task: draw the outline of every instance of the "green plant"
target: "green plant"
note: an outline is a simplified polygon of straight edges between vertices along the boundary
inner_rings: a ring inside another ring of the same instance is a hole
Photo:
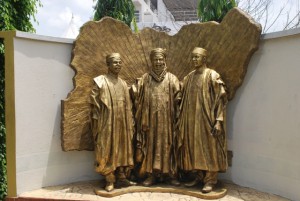
[[[95,7],[94,20],[99,20],[104,17],[107,16],[120,20],[127,24],[130,28],[132,22],[137,33],[137,27],[135,19],[134,10],[134,5],[132,1],[133,0],[98,0]]]
[[[5,125],[5,117],[4,98],[4,49],[3,40],[0,40],[0,200],[2,200],[6,195],[7,190],[6,163],[6,144]]]
[[[228,11],[234,7],[238,6],[237,5],[235,0],[199,0],[198,9],[198,15],[199,19],[201,22],[214,21],[221,22],[224,17]]]

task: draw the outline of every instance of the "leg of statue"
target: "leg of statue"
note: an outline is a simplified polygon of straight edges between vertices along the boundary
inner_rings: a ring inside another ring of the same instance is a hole
[[[116,181],[114,173],[112,173],[114,172],[110,173],[107,175],[105,175],[106,183],[106,185],[105,190],[109,192],[113,190],[114,190],[114,184]]]
[[[116,176],[118,181],[118,184],[121,186],[127,187],[128,186],[136,185],[136,182],[129,181],[126,176],[126,168],[124,167],[118,167],[116,172],[117,172]]]
[[[122,180],[126,179],[125,170],[124,172],[124,167],[118,167],[116,171],[116,176],[118,180]]]
[[[216,183],[217,185],[217,172],[213,172],[207,171],[205,176],[204,179],[204,187],[202,188],[202,192],[204,193],[208,193],[212,191],[215,185]]]
[[[154,175],[155,174],[150,174],[150,172],[146,180],[143,181],[143,185],[148,187],[156,183],[156,179]]]
[[[199,170],[197,171],[196,172],[195,179],[190,182],[185,183],[184,185],[187,187],[191,187],[195,186],[200,183],[203,179],[203,171]]]
[[[176,175],[170,174],[169,176],[168,174],[167,183],[174,186],[180,186],[181,183],[179,182]]]

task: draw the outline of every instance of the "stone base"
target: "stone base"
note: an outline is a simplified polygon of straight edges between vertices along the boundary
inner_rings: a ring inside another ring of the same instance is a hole
[[[104,197],[113,197],[118,196],[129,193],[146,192],[167,193],[169,193],[185,195],[196,197],[198,198],[211,200],[212,199],[219,199],[225,196],[227,192],[227,190],[221,182],[218,183],[213,191],[209,193],[202,193],[201,190],[203,186],[204,185],[198,185],[194,187],[189,188],[182,186],[184,185],[178,186],[173,186],[165,184],[157,184],[150,187],[146,187],[139,185],[135,186],[123,187],[124,188],[116,187],[113,191],[109,192],[105,191],[104,187],[105,185],[105,181],[102,181],[100,186],[94,190],[97,195]]]
[[[39,200],[48,201],[72,201],[76,200],[81,201],[100,201],[118,201],[122,200],[139,201],[154,201],[195,200],[204,200],[202,199],[196,198],[193,196],[177,194],[179,193],[175,192],[175,194],[171,193],[160,193],[158,192],[154,193],[145,191],[141,193],[126,193],[122,195],[114,197],[106,198],[108,197],[101,197],[95,194],[95,189],[104,191],[104,183],[97,180],[98,181],[85,181],[62,185],[46,187],[32,191],[24,192],[17,197],[10,197],[6,198],[6,201],[35,201]],[[226,188],[227,193],[224,197],[216,200],[223,201],[241,201],[245,200],[266,201],[289,201],[288,199],[266,193],[260,192],[256,190],[249,188],[239,186],[230,182],[223,181],[222,183],[223,187],[220,188]],[[199,193],[201,188],[200,184],[198,187],[192,188],[184,188],[187,191],[195,192]],[[150,187],[153,188],[158,188],[156,189],[165,188],[161,185]],[[178,188],[171,186],[166,186],[172,190],[176,189]],[[203,194],[207,196],[213,193],[208,194]],[[121,189],[116,189],[115,192],[116,192]],[[126,188],[121,188],[123,190],[128,189]],[[129,187],[132,188],[138,188],[137,187]],[[113,194],[114,192],[109,193]]]

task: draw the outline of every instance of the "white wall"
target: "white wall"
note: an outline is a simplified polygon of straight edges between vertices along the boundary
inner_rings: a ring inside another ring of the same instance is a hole
[[[148,5],[144,0],[134,0],[133,3],[135,7],[135,10],[139,10],[140,14],[140,21],[137,23],[139,27],[143,27],[142,24],[147,23],[152,23],[157,21],[157,17],[156,14],[154,14],[150,7],[150,1]]]
[[[177,33],[183,25],[185,25],[193,22],[185,21],[175,21],[173,16],[169,10],[167,8],[163,0],[158,0],[157,3],[157,8],[158,9],[153,12],[152,11],[147,3],[143,0],[135,0],[133,1],[135,8],[135,10],[139,10],[140,14],[140,20],[137,24],[139,30],[140,30],[146,27],[151,27],[155,24],[159,26],[166,26],[166,27],[171,29],[171,31],[167,34],[173,35]],[[150,1],[147,2],[150,3]]]
[[[251,187],[255,189],[280,195],[295,200],[300,200],[300,134],[300,45],[300,34],[292,36],[266,39],[261,42],[259,51],[254,56],[251,60],[246,77],[242,86],[238,91],[235,98],[229,103],[228,112],[228,135],[229,149],[233,151],[233,165],[223,177],[241,185]],[[267,34],[264,38],[268,38]]]
[[[158,22],[161,22],[174,21],[174,19],[172,15],[168,9],[167,8],[163,1],[164,0],[157,0],[157,8]]]
[[[17,193],[19,194],[26,191],[40,188],[44,186],[63,184],[77,181],[88,180],[93,180],[97,178],[93,168],[93,152],[63,152],[61,148],[61,134],[60,130],[61,114],[61,102],[73,88],[72,79],[74,75],[73,71],[69,66],[71,55],[72,44],[66,40],[63,42],[49,42],[41,40],[32,40],[25,38],[15,38],[15,81],[16,133]]]
[[[233,151],[233,162],[227,173],[220,175],[221,178],[228,179],[240,185],[283,196],[295,200],[299,200],[300,196],[299,188],[300,184],[300,134],[300,55],[300,28],[289,36],[272,38],[272,34],[264,36],[259,49],[252,58],[242,87],[238,89],[236,96],[228,105],[228,137],[229,149]],[[97,179],[93,169],[93,152],[62,152],[60,145],[60,124],[61,118],[60,101],[66,98],[68,92],[73,88],[72,83],[74,72],[69,66],[72,46],[70,41],[61,40],[57,42],[50,42],[45,39],[33,40],[19,36],[15,40],[15,79],[17,156],[17,186],[18,194],[27,191],[50,185],[56,185],[75,181]]]
[[[149,8],[146,3],[146,6],[143,6],[144,10],[143,20],[138,23],[137,22],[138,27],[140,30],[146,27],[152,27],[154,24],[159,26],[164,27],[164,26],[171,29],[171,31],[167,33],[170,35],[173,35],[177,33],[183,25],[185,25],[189,23],[193,23],[190,21],[175,21],[173,16],[169,10],[167,8],[163,0],[158,0],[157,3],[157,10],[155,10],[156,15],[144,9],[147,8],[149,11]],[[134,1],[135,5],[139,5],[138,1]],[[145,1],[141,0],[139,0],[143,2]]]

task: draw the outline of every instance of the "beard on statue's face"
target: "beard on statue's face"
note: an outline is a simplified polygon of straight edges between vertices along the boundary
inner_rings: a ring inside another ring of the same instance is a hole
[[[152,61],[152,69],[155,74],[160,75],[162,73],[165,68],[166,63],[165,62],[165,58],[164,56],[160,54],[157,54],[153,56]]]

